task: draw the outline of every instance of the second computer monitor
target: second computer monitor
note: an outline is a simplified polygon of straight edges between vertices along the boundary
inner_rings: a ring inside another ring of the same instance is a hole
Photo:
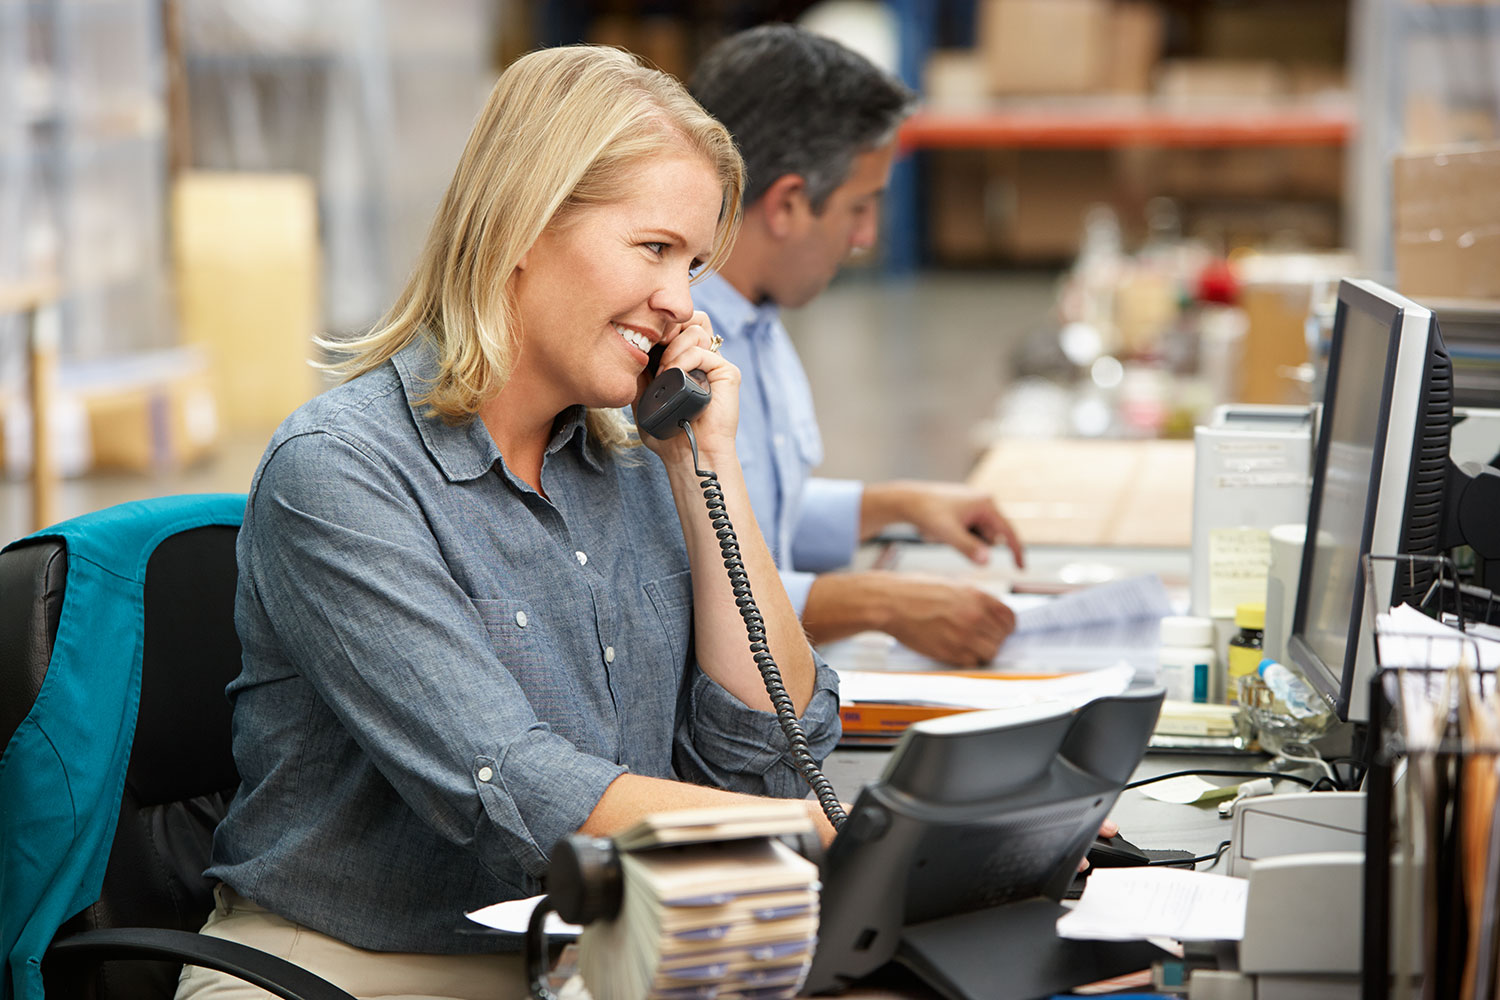
[[[1451,365],[1432,312],[1373,282],[1350,279],[1341,283],[1329,357],[1323,416],[1315,460],[1306,535],[1288,654],[1343,720],[1368,721],[1368,681],[1374,670],[1373,622],[1368,621],[1361,558],[1365,553],[1438,555],[1443,506],[1443,486],[1451,429]],[[1377,606],[1420,600],[1428,582],[1387,568],[1376,576]]]

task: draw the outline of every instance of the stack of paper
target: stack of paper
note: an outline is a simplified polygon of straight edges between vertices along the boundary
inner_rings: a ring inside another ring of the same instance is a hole
[[[1152,574],[1098,585],[1050,599],[1039,599],[1034,595],[1000,595],[1017,613],[1016,628],[988,667],[1000,671],[1043,672],[1080,672],[1111,667],[1122,661],[1132,664],[1138,682],[1149,683],[1155,679],[1160,618],[1175,611],[1161,579]],[[842,673],[847,669],[912,671],[945,669],[943,665],[901,644],[884,633],[863,633],[820,647],[827,661]]]
[[[618,919],[588,925],[579,939],[579,971],[594,1000],[706,1000],[714,998],[752,997],[767,1000],[794,996],[804,980],[814,951],[818,921],[817,867],[776,840],[761,838],[668,846],[622,853],[623,903]]]

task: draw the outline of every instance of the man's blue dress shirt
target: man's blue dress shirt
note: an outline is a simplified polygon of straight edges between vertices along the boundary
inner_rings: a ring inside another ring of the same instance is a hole
[[[861,482],[811,477],[811,473],[823,460],[822,444],[806,374],[774,303],[755,306],[716,272],[693,285],[694,306],[708,315],[714,331],[723,338],[721,352],[743,372],[736,444],[756,518],[782,573],[783,584],[800,616],[816,573],[848,565],[858,543],[859,511],[863,489]]]
[[[544,498],[511,473],[481,420],[451,427],[416,403],[435,368],[430,346],[420,339],[382,367],[308,402],[277,430],[255,475],[240,537],[236,623],[244,648],[243,672],[229,687],[241,789],[216,834],[210,874],[277,914],[362,948],[447,953],[494,949],[493,940],[456,933],[468,909],[538,893],[553,843],[582,825],[611,781],[625,772],[798,798],[806,792],[773,713],[751,710],[701,672],[694,658],[691,580],[682,531],[659,458],[643,450],[622,458],[602,453],[588,438],[581,408],[562,419],[543,460]],[[815,694],[802,721],[819,760],[838,739],[837,677],[819,661]]]

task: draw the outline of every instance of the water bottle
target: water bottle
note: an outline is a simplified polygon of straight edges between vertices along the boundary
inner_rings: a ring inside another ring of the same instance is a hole
[[[1303,678],[1282,664],[1272,659],[1262,659],[1257,671],[1275,699],[1280,702],[1293,717],[1314,726],[1325,720],[1328,714],[1327,705],[1307,683]]]

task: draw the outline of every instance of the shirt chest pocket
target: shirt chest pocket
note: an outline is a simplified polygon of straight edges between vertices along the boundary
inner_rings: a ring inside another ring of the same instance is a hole
[[[684,571],[668,576],[648,581],[642,586],[650,600],[667,641],[672,663],[683,664],[688,660],[692,631],[692,580],[690,571]]]
[[[574,742],[591,740],[592,727],[586,724],[578,689],[579,681],[559,666],[562,659],[549,624],[538,610],[524,602],[504,599],[471,599],[489,636],[497,658],[522,690],[538,718],[552,726],[553,730]]]

